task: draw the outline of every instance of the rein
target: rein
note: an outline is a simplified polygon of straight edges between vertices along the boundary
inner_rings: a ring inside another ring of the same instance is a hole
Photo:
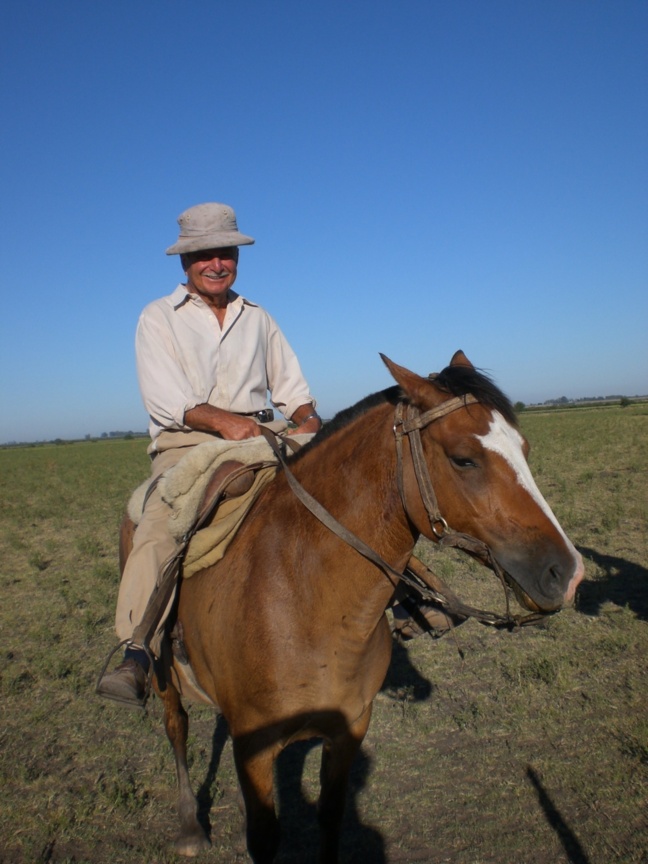
[[[305,507],[326,527],[360,554],[380,568],[394,587],[402,582],[415,592],[423,601],[431,601],[441,606],[446,613],[464,618],[474,618],[482,623],[501,628],[514,629],[543,620],[547,616],[541,613],[533,613],[523,616],[511,614],[505,575],[488,546],[478,539],[451,529],[441,514],[423,452],[420,430],[435,421],[463,407],[479,401],[469,393],[465,396],[453,398],[422,414],[411,405],[398,404],[394,424],[396,442],[399,490],[405,513],[410,519],[406,503],[403,480],[403,437],[409,435],[410,454],[420,494],[426,510],[432,531],[440,546],[459,548],[479,560],[496,574],[504,589],[506,604],[506,615],[475,608],[460,601],[438,576],[412,555],[403,572],[395,569],[374,550],[330,514],[300,483],[290,470],[275,434],[262,426],[261,430],[279,461],[292,491]]]

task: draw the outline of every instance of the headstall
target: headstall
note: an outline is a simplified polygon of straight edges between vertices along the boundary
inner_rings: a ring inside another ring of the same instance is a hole
[[[487,545],[478,539],[450,528],[440,511],[423,452],[420,430],[453,412],[480,401],[470,393],[460,397],[454,397],[423,413],[408,403],[401,402],[397,405],[393,429],[396,438],[398,486],[406,517],[411,520],[406,506],[403,476],[403,437],[408,436],[411,459],[420,494],[427,513],[431,529],[439,545],[461,549],[480,561],[497,575],[503,587],[506,600],[506,613],[503,615],[466,605],[425,565],[413,556],[403,572],[396,570],[370,547],[337,520],[312,496],[303,487],[290,471],[281,448],[274,433],[261,426],[261,430],[280,462],[292,491],[313,515],[341,539],[381,569],[394,586],[401,582],[407,585],[423,600],[438,604],[449,614],[462,618],[472,617],[483,623],[502,628],[515,629],[521,626],[538,623],[547,616],[541,612],[521,616],[510,613],[508,588],[505,574]]]

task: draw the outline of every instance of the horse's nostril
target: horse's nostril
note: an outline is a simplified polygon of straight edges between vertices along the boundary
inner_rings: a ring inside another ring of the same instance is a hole
[[[559,567],[554,565],[549,567],[546,572],[544,582],[544,586],[545,592],[548,596],[553,597],[563,593],[565,585],[565,580],[562,572]]]

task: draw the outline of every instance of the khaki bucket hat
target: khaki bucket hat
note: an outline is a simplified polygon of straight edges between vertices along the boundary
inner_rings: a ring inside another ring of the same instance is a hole
[[[166,254],[170,255],[215,248],[222,248],[232,246],[250,245],[254,243],[254,239],[239,232],[235,212],[230,206],[220,203],[206,203],[194,206],[186,210],[179,216],[177,221],[180,227],[178,242],[166,249]]]

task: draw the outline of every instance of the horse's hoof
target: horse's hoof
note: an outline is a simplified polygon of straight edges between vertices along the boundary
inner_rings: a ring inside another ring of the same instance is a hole
[[[206,835],[202,833],[183,837],[178,837],[174,844],[175,849],[178,854],[187,857],[195,857],[211,847],[210,841]]]

